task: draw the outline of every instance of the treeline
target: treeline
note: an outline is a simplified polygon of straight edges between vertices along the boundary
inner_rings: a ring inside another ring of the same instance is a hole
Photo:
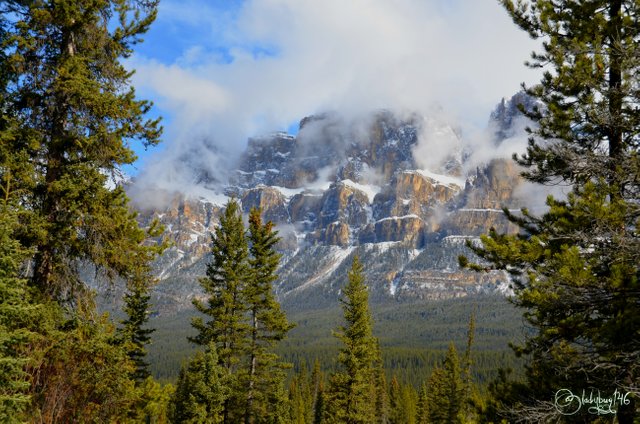
[[[474,379],[482,390],[494,378],[501,367],[512,368],[517,375],[522,372],[523,361],[514,356],[508,346],[509,341],[522,339],[525,334],[520,313],[504,297],[492,296],[474,296],[474,298],[384,305],[371,303],[371,310],[374,321],[374,335],[379,338],[387,377],[396,375],[400,383],[411,383],[417,388],[434,366],[444,358],[450,341],[454,341],[458,350],[462,350],[467,336],[466,322],[470,311],[474,309],[476,316],[476,337],[472,354],[474,361]],[[297,370],[304,362],[310,367],[317,358],[323,371],[335,371],[339,342],[331,333],[341,321],[342,312],[339,307],[320,310],[310,310],[302,312],[287,312],[288,319],[296,325],[275,348],[276,353]],[[176,337],[176,333],[191,336],[195,333],[189,323],[194,311],[186,309],[175,314],[152,317],[149,324],[155,328],[148,355],[151,373],[161,381],[172,382],[176,379],[182,362],[194,352],[194,346],[188,342],[187,337]],[[293,373],[289,369],[288,378]]]

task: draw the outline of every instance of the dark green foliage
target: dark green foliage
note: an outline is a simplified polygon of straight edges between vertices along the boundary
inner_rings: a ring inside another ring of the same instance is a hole
[[[374,410],[375,412],[376,422],[383,424],[388,422],[389,410],[388,390],[384,366],[384,361],[382,357],[382,352],[380,348],[379,342],[376,338],[375,355],[373,366],[373,377],[375,404]]]
[[[417,398],[415,390],[412,386],[400,384],[395,376],[391,380],[389,391],[389,415],[388,422],[391,424],[415,423],[416,414]]]
[[[144,119],[151,104],[136,99],[130,84],[131,73],[122,64],[156,16],[156,1],[99,0],[11,1],[0,2],[0,185],[7,210],[0,217],[4,247],[15,250],[10,262],[0,263],[0,276],[9,278],[5,308],[0,313],[0,323],[13,322],[1,331],[2,356],[21,354],[21,362],[11,365],[12,372],[19,371],[6,386],[9,401],[15,395],[31,397],[29,407],[22,416],[17,402],[1,421],[60,422],[125,422],[138,404],[140,394],[130,377],[135,370],[106,316],[99,316],[79,269],[94,268],[98,277],[114,281],[142,281],[149,277],[149,263],[163,247],[145,244],[146,236],[159,234],[155,223],[148,233],[139,228],[123,188],[109,189],[108,178],[119,176],[121,166],[136,160],[128,144],[137,140],[148,146],[159,142],[158,122]],[[4,226],[8,217],[16,222],[7,234]],[[30,385],[24,385],[25,372]]]
[[[462,381],[458,355],[454,345],[451,344],[441,368],[436,368],[432,373],[428,381],[427,396],[427,400],[429,411],[430,422],[439,424],[454,423],[462,423],[463,421],[461,413],[465,402],[464,395],[465,388]]]
[[[125,69],[120,61],[130,55],[134,46],[156,17],[156,2],[92,0],[35,2],[4,1],[0,6],[2,12],[11,14],[4,27],[7,32],[0,42],[1,50],[10,53],[2,64],[2,74],[9,76],[0,94],[4,110],[11,118],[11,130],[3,133],[3,143],[14,159],[2,164],[2,178],[13,175],[15,190],[19,191],[25,212],[21,217],[23,231],[20,237],[24,246],[34,250],[34,269],[32,283],[53,298],[71,302],[84,290],[76,269],[79,260],[91,262],[110,277],[120,276],[128,280],[134,264],[148,262],[156,252],[142,245],[145,235],[129,210],[123,188],[111,190],[106,186],[108,176],[118,174],[120,165],[133,163],[135,157],[124,140],[140,140],[146,145],[157,144],[160,133],[157,121],[144,120],[150,106],[148,102],[136,100],[129,82],[132,72]]]
[[[527,357],[527,394],[519,387],[509,392],[522,395],[512,398],[512,405],[503,405],[521,419],[524,415],[536,421],[557,419],[559,413],[550,403],[553,393],[565,387],[578,391],[592,387],[608,392],[616,390],[636,392],[640,379],[640,280],[640,238],[638,234],[640,166],[638,151],[640,120],[637,80],[640,62],[637,52],[640,41],[640,5],[637,1],[615,0],[514,2],[503,0],[503,4],[516,24],[535,38],[545,39],[541,52],[533,53],[531,66],[546,68],[541,82],[526,91],[540,102],[540,107],[526,114],[535,122],[526,154],[516,160],[526,168],[525,178],[537,183],[558,183],[573,187],[566,200],[548,199],[549,212],[538,218],[524,211],[519,216],[506,215],[523,229],[517,237],[492,233],[482,238],[483,247],[473,249],[494,268],[507,270],[514,276],[517,305],[525,309],[524,317],[537,332],[515,351]],[[617,413],[619,422],[631,422],[640,404],[634,400]]]
[[[228,376],[226,368],[220,365],[215,346],[212,342],[206,352],[197,352],[187,365],[181,371],[176,385],[176,389],[171,401],[169,415],[171,423],[208,424],[223,423],[224,404],[229,394],[227,383]]]
[[[273,421],[274,401],[282,404],[285,399],[276,399],[272,396],[283,389],[285,376],[283,370],[286,366],[273,351],[274,345],[283,339],[292,327],[274,296],[272,284],[277,278],[276,271],[281,256],[274,249],[279,240],[271,222],[262,223],[260,210],[253,208],[249,216],[249,228],[251,280],[244,289],[242,294],[248,310],[251,330],[248,351],[248,371],[245,382],[246,400],[245,422],[250,423],[258,421]],[[303,393],[307,398],[309,394]]]
[[[129,286],[129,290],[124,297],[124,311],[127,315],[127,319],[122,322],[123,327],[118,330],[119,334],[119,341],[125,344],[125,348],[129,357],[135,365],[135,370],[132,377],[136,382],[140,383],[146,380],[150,376],[149,365],[146,359],[147,352],[146,345],[150,343],[151,338],[150,336],[155,330],[146,327],[149,317],[149,306],[150,296],[148,292],[148,288],[141,282],[132,282]]]
[[[37,334],[31,330],[36,317],[37,305],[32,304],[25,279],[19,277],[21,265],[27,253],[13,237],[17,222],[16,214],[7,206],[7,200],[3,199],[0,203],[0,422],[20,422],[19,417],[28,409],[30,400],[29,395],[30,387],[29,376],[24,370],[32,359],[27,356],[27,346],[35,341]]]
[[[429,420],[430,414],[429,414],[428,391],[426,382],[421,385],[418,397],[418,402],[416,408],[417,412],[416,419],[416,424],[429,424]]]
[[[28,371],[38,383],[33,385],[31,395],[33,400],[30,415],[36,422],[52,423],[65,422],[96,422],[125,421],[131,411],[137,405],[138,397],[134,381],[129,378],[134,369],[125,351],[113,341],[115,337],[115,329],[106,316],[96,316],[92,311],[80,311],[68,320],[61,309],[52,304],[47,307],[48,316],[38,324],[48,330],[42,346],[32,354],[37,358],[37,364]]]
[[[341,300],[343,307],[345,323],[336,334],[343,344],[338,357],[338,362],[341,366],[341,370],[333,375],[328,393],[328,418],[330,422],[361,423],[372,423],[375,419],[376,403],[375,370],[377,343],[372,334],[372,319],[369,311],[367,287],[364,281],[363,268],[356,255],[354,258],[347,285],[343,288],[343,296]]]
[[[197,310],[211,319],[206,323],[199,317],[192,319],[192,325],[199,333],[190,341],[206,347],[211,342],[217,343],[219,359],[230,373],[235,371],[240,361],[240,356],[246,352],[246,336],[251,331],[245,315],[248,307],[242,298],[242,291],[247,284],[250,277],[250,271],[248,261],[248,247],[239,205],[232,199],[228,204],[212,239],[212,261],[207,268],[207,277],[201,279],[200,283],[208,296],[206,304],[196,298],[193,303]]]
[[[394,375],[390,382],[389,393],[389,422],[392,424],[398,424],[402,423],[405,418],[404,415],[404,409],[402,403],[402,390],[400,384],[397,379],[395,375]]]
[[[189,340],[204,346],[215,343],[220,363],[221,363],[230,377],[227,381],[229,392],[223,411],[225,422],[238,422],[244,417],[246,393],[240,382],[241,374],[246,373],[247,367],[247,352],[251,327],[247,318],[248,306],[243,297],[243,291],[248,283],[251,273],[248,262],[248,247],[239,206],[236,201],[230,200],[226,206],[224,215],[220,217],[220,225],[216,228],[212,246],[212,261],[207,268],[207,277],[199,280],[207,296],[206,303],[194,298],[193,303],[197,310],[211,319],[205,323],[201,317],[192,318],[192,325],[199,333]]]
[[[262,224],[259,210],[252,210],[249,219],[249,234],[246,236],[239,205],[232,199],[228,204],[213,237],[212,254],[213,258],[207,269],[207,277],[199,280],[208,297],[206,304],[199,300],[193,300],[197,310],[211,319],[206,323],[199,317],[192,319],[192,325],[199,333],[189,339],[200,345],[213,343],[217,346],[220,362],[225,368],[229,376],[226,382],[229,393],[223,408],[223,422],[279,422],[287,417],[286,404],[287,398],[284,387],[286,364],[281,362],[273,350],[276,343],[283,339],[291,328],[273,293],[272,283],[277,279],[275,272],[278,266],[280,257],[274,249],[278,239],[271,222]]]
[[[419,388],[434,366],[441,363],[445,356],[449,341],[453,340],[460,351],[464,350],[469,328],[464,324],[468,319],[470,310],[477,308],[476,337],[471,355],[473,364],[472,374],[473,380],[483,387],[497,375],[497,369],[501,366],[513,368],[517,374],[521,372],[522,362],[511,353],[508,346],[509,341],[523,339],[522,320],[516,308],[503,297],[479,297],[434,301],[424,304],[370,305],[375,324],[374,334],[380,341],[386,377],[396,374],[400,382]],[[330,332],[340,324],[341,311],[336,304],[335,308],[319,311],[309,311],[287,315],[296,326],[283,341],[277,345],[275,350],[285,361],[293,364],[295,369],[300,369],[301,363],[313,364],[317,358],[322,371],[335,371],[335,361],[340,347],[339,342]],[[178,375],[182,361],[194,353],[194,347],[182,338],[176,338],[175,334],[193,334],[194,330],[188,325],[193,312],[183,311],[176,314],[153,316],[149,324],[158,330],[154,334],[154,343],[149,346],[149,360],[154,377],[173,382]]]
[[[320,368],[320,362],[316,359],[314,363],[313,371],[311,377],[311,383],[310,390],[311,394],[312,416],[311,416],[313,424],[319,424],[322,422],[322,418],[324,414],[324,398],[325,400],[324,385],[325,377]]]

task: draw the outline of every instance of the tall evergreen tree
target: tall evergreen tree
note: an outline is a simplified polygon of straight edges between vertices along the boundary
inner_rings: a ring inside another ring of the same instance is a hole
[[[28,409],[30,400],[30,386],[29,377],[25,370],[29,361],[34,359],[27,356],[26,346],[31,343],[36,335],[30,328],[30,322],[35,318],[34,313],[35,305],[30,304],[26,280],[20,277],[20,269],[27,253],[13,236],[18,222],[15,212],[8,207],[9,191],[8,187],[1,187],[0,194],[5,194],[0,202],[0,421],[9,423],[22,422],[21,416]]]
[[[409,423],[414,424],[416,419],[417,410],[416,409],[418,401],[415,389],[410,385],[404,385],[400,384],[394,375],[390,385],[389,396],[389,402],[390,406],[388,422],[392,424],[402,424]]]
[[[124,298],[124,305],[123,310],[127,314],[127,318],[121,322],[122,326],[119,330],[118,338],[120,342],[124,343],[127,350],[127,354],[134,364],[135,370],[132,376],[136,382],[141,383],[150,376],[149,365],[146,359],[147,352],[146,347],[151,341],[151,334],[156,330],[145,326],[149,319],[149,302],[151,297],[145,283],[141,281],[134,281],[129,284],[129,289]]]
[[[207,269],[207,277],[199,280],[209,298],[206,303],[199,300],[193,300],[197,310],[211,318],[207,323],[200,317],[192,319],[192,323],[199,333],[190,340],[201,345],[215,343],[218,349],[219,359],[228,374],[229,395],[225,402],[223,413],[224,422],[279,422],[286,417],[287,400],[284,385],[286,364],[282,363],[273,351],[276,343],[284,338],[292,327],[274,296],[272,284],[277,278],[275,272],[279,264],[279,255],[274,248],[279,240],[271,222],[263,223],[258,209],[251,210],[249,221],[249,234],[246,234],[239,205],[234,199],[228,203],[213,238],[212,251],[213,258]]]
[[[471,356],[475,334],[475,317],[476,313],[474,310],[470,316],[468,326],[466,347],[463,359],[461,374],[462,385],[461,408],[461,413],[465,422],[471,420],[472,412],[472,400],[475,394],[472,376],[472,354]]]
[[[346,323],[336,335],[344,344],[338,356],[338,361],[343,369],[332,376],[330,391],[329,409],[331,418],[334,422],[355,423],[370,423],[375,421],[375,409],[376,403],[374,382],[375,382],[376,341],[372,334],[372,319],[369,311],[367,286],[364,279],[363,266],[355,255],[351,269],[348,274],[348,282],[343,291],[342,304]]]
[[[137,100],[130,84],[131,73],[120,62],[131,55],[133,47],[156,17],[156,1],[142,2],[121,0],[33,1],[5,1],[0,4],[0,13],[6,16],[0,50],[10,53],[2,63],[2,73],[9,76],[2,93],[4,110],[12,119],[12,130],[3,138],[9,149],[22,161],[8,164],[20,169],[4,168],[2,172],[11,172],[21,177],[16,182],[25,210],[30,212],[21,218],[24,224],[23,245],[35,251],[32,284],[55,299],[72,300],[83,287],[76,268],[80,260],[91,262],[110,276],[118,275],[127,279],[133,266],[132,258],[138,259],[145,251],[149,260],[153,255],[141,242],[145,237],[128,208],[126,196],[122,187],[111,191],[106,184],[108,176],[119,172],[120,166],[132,163],[136,158],[125,140],[141,140],[146,146],[158,143],[160,132],[157,122],[143,118],[150,107],[149,102]]]
[[[284,338],[293,325],[289,324],[286,317],[274,295],[272,284],[277,278],[276,271],[279,265],[280,255],[274,250],[279,239],[271,221],[263,224],[260,209],[252,208],[249,217],[250,266],[251,278],[243,291],[243,295],[249,315],[251,329],[248,350],[249,365],[246,380],[246,402],[245,423],[253,423],[261,419],[268,420],[275,406],[269,404],[267,395],[276,393],[282,390],[285,377],[283,369],[286,365],[280,362],[273,350],[276,343]],[[307,386],[306,376],[299,382]],[[304,363],[302,369],[307,370]]]
[[[428,382],[427,395],[427,400],[429,411],[429,422],[437,424],[454,424],[463,422],[462,412],[464,404],[464,388],[460,370],[458,354],[453,343],[450,343],[448,351],[441,367],[435,368],[430,377]]]
[[[107,179],[118,174],[122,165],[133,163],[135,157],[128,143],[138,141],[147,146],[157,144],[161,132],[157,122],[143,117],[151,106],[148,102],[136,100],[130,81],[131,73],[122,64],[156,16],[157,1],[142,2],[134,0],[24,1],[7,0],[0,3],[0,179],[3,186],[9,182],[20,201],[11,205],[20,223],[13,235],[30,254],[27,260],[30,291],[26,298],[32,305],[47,304],[45,315],[20,329],[25,334],[33,327],[44,336],[36,343],[28,343],[29,355],[37,360],[29,362],[31,406],[29,420],[41,422],[103,422],[123,420],[135,396],[129,377],[130,363],[122,347],[113,344],[114,328],[95,313],[95,304],[81,277],[80,266],[95,266],[101,277],[120,278],[128,282],[147,272],[149,263],[160,248],[144,244],[147,234],[137,225],[123,188],[109,189]]]
[[[389,422],[392,424],[400,424],[404,422],[404,412],[402,398],[402,392],[401,385],[394,374],[390,383],[389,392]]]
[[[216,346],[219,360],[229,376],[228,381],[230,393],[225,402],[223,414],[225,423],[238,422],[244,419],[246,397],[238,375],[246,370],[247,350],[251,332],[251,327],[247,318],[248,306],[244,298],[244,291],[251,276],[248,260],[249,251],[240,209],[237,201],[231,200],[227,203],[224,214],[220,218],[220,225],[215,229],[212,246],[212,261],[207,268],[207,277],[200,279],[200,283],[208,297],[206,303],[194,298],[193,304],[198,311],[210,318],[207,323],[200,317],[192,318],[192,324],[199,334],[189,339],[194,343],[206,346],[213,342]]]
[[[376,422],[380,424],[386,424],[389,420],[389,407],[388,390],[383,359],[379,341],[376,337],[375,342],[375,357],[373,367],[373,384],[375,403],[375,412]]]
[[[521,1],[501,0],[516,24],[534,38],[543,40],[542,51],[533,54],[530,66],[546,68],[541,82],[526,91],[540,102],[540,107],[526,113],[535,123],[526,154],[515,159],[526,168],[525,177],[533,182],[546,184],[559,183],[573,187],[566,200],[548,198],[549,211],[538,218],[525,211],[520,215],[506,215],[523,229],[518,236],[506,236],[492,232],[482,239],[483,246],[474,250],[494,267],[512,272],[517,304],[525,309],[525,318],[537,331],[516,353],[529,355],[527,370],[529,393],[511,408],[517,416],[529,412],[532,419],[552,419],[560,413],[552,405],[552,396],[557,390],[570,387],[576,390],[592,387],[609,392],[616,390],[638,393],[640,378],[640,265],[639,208],[640,157],[638,153],[640,124],[638,78],[640,70],[640,4],[634,0],[593,0],[585,1],[553,0]],[[623,423],[631,422],[633,415],[638,414],[639,402],[634,400],[618,409],[618,421]]]
[[[324,413],[324,373],[321,371],[319,359],[315,359],[311,378],[312,412],[312,418],[311,422],[314,424],[321,424]]]

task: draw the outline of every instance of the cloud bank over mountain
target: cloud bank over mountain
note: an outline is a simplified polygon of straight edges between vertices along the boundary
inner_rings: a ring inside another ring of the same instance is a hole
[[[206,166],[214,179],[224,179],[227,165],[245,148],[247,137],[287,127],[305,115],[331,110],[348,117],[383,108],[397,112],[431,114],[435,105],[464,132],[466,140],[478,138],[490,112],[499,99],[517,91],[521,82],[536,82],[537,74],[524,68],[523,63],[536,45],[516,28],[494,0],[467,2],[459,0],[355,0],[347,2],[340,0],[262,0],[224,3],[218,2],[165,0],[161,5],[158,28],[169,33],[178,27],[182,38],[166,48],[179,47],[179,54],[156,57],[143,52],[132,59],[131,66],[137,70],[133,82],[143,97],[154,99],[161,113],[169,117],[163,150],[149,158],[139,177],[165,187],[179,187],[199,183],[203,176],[193,163],[186,164],[178,159],[189,156]],[[430,144],[439,150],[449,142],[430,135]]]

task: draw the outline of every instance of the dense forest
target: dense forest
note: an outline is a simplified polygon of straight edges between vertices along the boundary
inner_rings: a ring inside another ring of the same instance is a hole
[[[316,337],[320,347],[296,341],[294,320],[281,308],[272,291],[279,260],[276,228],[253,209],[246,229],[237,202],[228,203],[211,243],[212,260],[200,282],[206,297],[194,302],[190,354],[176,378],[154,379],[147,350],[155,334],[150,322],[151,263],[167,246],[149,242],[164,231],[155,223],[141,229],[123,188],[107,184],[136,159],[130,145],[156,146],[163,135],[159,120],[148,117],[152,103],[137,98],[131,83],[132,74],[123,64],[157,17],[157,0],[8,0],[0,2],[0,391],[0,421],[8,423],[119,423],[126,422],[167,423],[292,423],[637,422],[640,418],[640,201],[640,109],[640,3],[636,0],[500,0],[517,27],[544,43],[527,65],[545,70],[540,82],[524,90],[537,101],[537,108],[521,111],[533,121],[527,153],[513,158],[525,169],[524,177],[535,184],[563,184],[571,189],[566,199],[549,197],[545,214],[504,212],[522,230],[514,236],[490,231],[479,245],[468,246],[480,259],[476,264],[461,256],[459,265],[477,270],[500,269],[511,273],[515,293],[513,301],[528,330],[507,355],[488,348],[497,328],[476,326],[486,307],[458,312],[465,328],[441,326],[442,334],[424,334],[431,347],[406,345],[388,334],[383,311],[371,312],[363,267],[356,257],[341,292],[340,309],[317,319],[334,332]],[[81,276],[88,265],[101,280],[126,286],[121,320],[97,312],[95,296]],[[416,317],[430,312],[408,304],[404,312],[409,331],[424,333]]]

